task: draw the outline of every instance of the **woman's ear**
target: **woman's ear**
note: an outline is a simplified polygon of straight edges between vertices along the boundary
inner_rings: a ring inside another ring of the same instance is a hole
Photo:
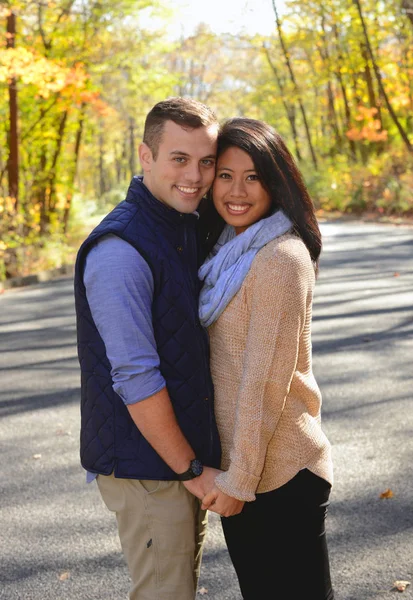
[[[143,171],[150,172],[152,164],[154,160],[151,149],[149,147],[146,143],[141,143],[139,146],[139,158],[141,166]]]

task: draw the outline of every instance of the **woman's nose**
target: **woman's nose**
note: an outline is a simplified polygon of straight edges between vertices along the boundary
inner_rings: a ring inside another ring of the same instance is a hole
[[[234,180],[231,187],[230,194],[233,197],[246,197],[247,193],[244,181],[240,180]]]

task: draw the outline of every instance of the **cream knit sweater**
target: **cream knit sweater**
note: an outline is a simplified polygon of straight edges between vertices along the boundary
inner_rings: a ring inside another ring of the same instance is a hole
[[[330,444],[321,428],[320,419],[321,395],[312,372],[311,345],[311,324],[312,302],[315,276],[308,250],[300,239],[288,233],[265,245],[257,254],[241,288],[218,319],[208,328],[211,347],[211,368],[215,391],[215,412],[222,445],[222,468],[225,472],[216,477],[217,487],[225,493],[240,500],[251,501],[255,499],[255,493],[273,490],[288,482],[301,469],[306,468],[331,483],[333,478]]]

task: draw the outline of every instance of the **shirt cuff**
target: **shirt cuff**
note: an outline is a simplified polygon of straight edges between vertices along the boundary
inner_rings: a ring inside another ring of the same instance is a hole
[[[88,471],[86,471],[86,483],[88,484],[94,481],[97,477],[97,473],[93,473]]]
[[[240,469],[233,464],[231,464],[229,470],[218,475],[215,479],[216,487],[221,491],[230,496],[242,501],[252,501],[256,500],[255,493],[261,478]]]
[[[124,381],[115,383],[113,385],[113,389],[121,398],[126,405],[134,404],[143,400],[157,393],[166,386],[165,380],[157,369],[154,369],[151,375],[147,372],[131,377]]]

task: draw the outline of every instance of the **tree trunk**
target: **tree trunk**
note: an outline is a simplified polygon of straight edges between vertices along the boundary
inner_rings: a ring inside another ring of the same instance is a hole
[[[68,230],[69,220],[74,187],[75,187],[75,183],[79,158],[81,142],[83,133],[84,118],[85,112],[86,104],[82,103],[80,110],[80,114],[78,124],[76,135],[74,154],[74,159],[70,179],[68,183],[68,189],[63,215],[63,233],[66,234]]]
[[[290,126],[292,135],[294,142],[296,155],[298,160],[301,162],[302,158],[298,141],[298,134],[296,126],[295,113],[295,108],[293,104],[288,105],[285,99],[286,97],[284,83],[280,77],[277,69],[270,56],[268,49],[264,43],[263,47],[268,63],[275,76],[281,95],[283,104]]]
[[[325,16],[323,8],[322,10],[321,20],[322,38],[323,45],[319,47],[319,53],[328,73],[327,92],[328,116],[329,125],[334,134],[336,149],[340,150],[342,145],[342,140],[340,132],[340,128],[335,105],[333,84],[331,80],[332,78],[332,74],[330,54],[327,41],[327,37],[325,23]]]
[[[275,0],[272,0],[273,9],[276,19],[276,24],[279,37],[286,65],[290,75],[291,81],[298,98],[298,101],[304,124],[308,144],[314,167],[317,171],[318,165],[316,155],[313,147],[308,123],[304,106],[296,79],[292,67],[282,33],[281,24],[275,2]]]
[[[104,140],[103,123],[101,120],[100,124],[99,139],[99,160],[98,164],[99,180],[99,196],[101,199],[107,190],[107,187],[104,160]]]
[[[22,131],[20,138],[23,144],[24,141],[41,122],[45,117],[50,110],[55,106],[59,99],[60,95],[57,93],[52,101],[46,109],[42,107],[41,113],[38,119],[27,129]]]
[[[362,26],[366,45],[370,56],[380,92],[384,100],[391,117],[399,132],[409,152],[413,154],[413,147],[407,135],[398,119],[385,90],[380,71],[376,62],[369,39],[367,30],[359,0],[353,0],[354,4],[356,5]]]
[[[66,124],[67,123],[68,111],[66,110],[61,116],[59,124],[55,150],[53,155],[52,162],[48,178],[48,191],[49,199],[48,203],[49,213],[49,221],[51,216],[56,210],[56,186],[57,168],[57,164],[62,148],[63,141]]]
[[[14,199],[14,207],[16,211],[18,207],[19,168],[18,145],[18,113],[17,90],[17,85],[16,78],[13,77],[9,82],[8,88],[9,98],[9,122],[10,126],[8,138],[8,158],[7,162],[8,178],[8,192],[10,197]],[[11,11],[7,18],[7,48],[15,48],[16,18],[14,13]]]
[[[121,182],[128,179],[129,175],[128,162],[128,149],[129,143],[127,135],[125,131],[125,135],[122,136],[122,141],[121,170]]]
[[[131,179],[136,173],[136,158],[135,135],[135,121],[133,117],[130,117],[129,122],[129,166]]]
[[[373,79],[369,63],[369,54],[366,46],[363,42],[360,46],[361,53],[365,63],[364,70],[364,77],[367,87],[369,99],[370,108],[374,108],[377,109],[377,114],[380,121],[381,127],[382,130],[382,119],[380,107],[378,102],[377,102]]]
[[[42,139],[42,143],[40,159],[40,171],[38,180],[34,187],[36,191],[34,200],[40,204],[40,233],[44,234],[48,228],[49,222],[49,213],[47,201],[46,186],[47,177],[46,176],[47,154],[46,143]]]
[[[40,208],[40,234],[44,234],[48,227],[48,209],[46,189],[47,185],[47,176],[46,172],[48,159],[48,150],[46,141],[43,135],[41,136],[39,144],[39,163],[37,173],[35,173],[32,188],[32,196],[31,200],[34,205],[38,204]],[[40,122],[44,119],[45,112],[44,103],[41,101],[40,108]]]
[[[335,72],[336,77],[339,83],[342,94],[344,104],[345,116],[345,124],[348,132],[351,128],[351,113],[350,106],[348,98],[346,86],[343,79],[341,71],[341,67],[344,62],[339,42],[339,35],[337,25],[334,25],[333,29],[337,47],[338,66]],[[349,143],[350,151],[350,157],[352,162],[356,162],[356,148],[354,140],[347,138]]]
[[[413,0],[402,0],[401,6],[406,15],[410,21],[412,26],[413,26]]]
[[[121,142],[115,144],[114,150],[115,156],[115,162],[116,182],[117,186],[119,186],[121,182],[122,166],[122,157]]]
[[[339,150],[341,147],[341,139],[337,115],[335,107],[333,87],[331,81],[328,81],[327,88],[328,112],[328,118],[330,127],[334,133],[335,138],[336,142],[336,146]]]

